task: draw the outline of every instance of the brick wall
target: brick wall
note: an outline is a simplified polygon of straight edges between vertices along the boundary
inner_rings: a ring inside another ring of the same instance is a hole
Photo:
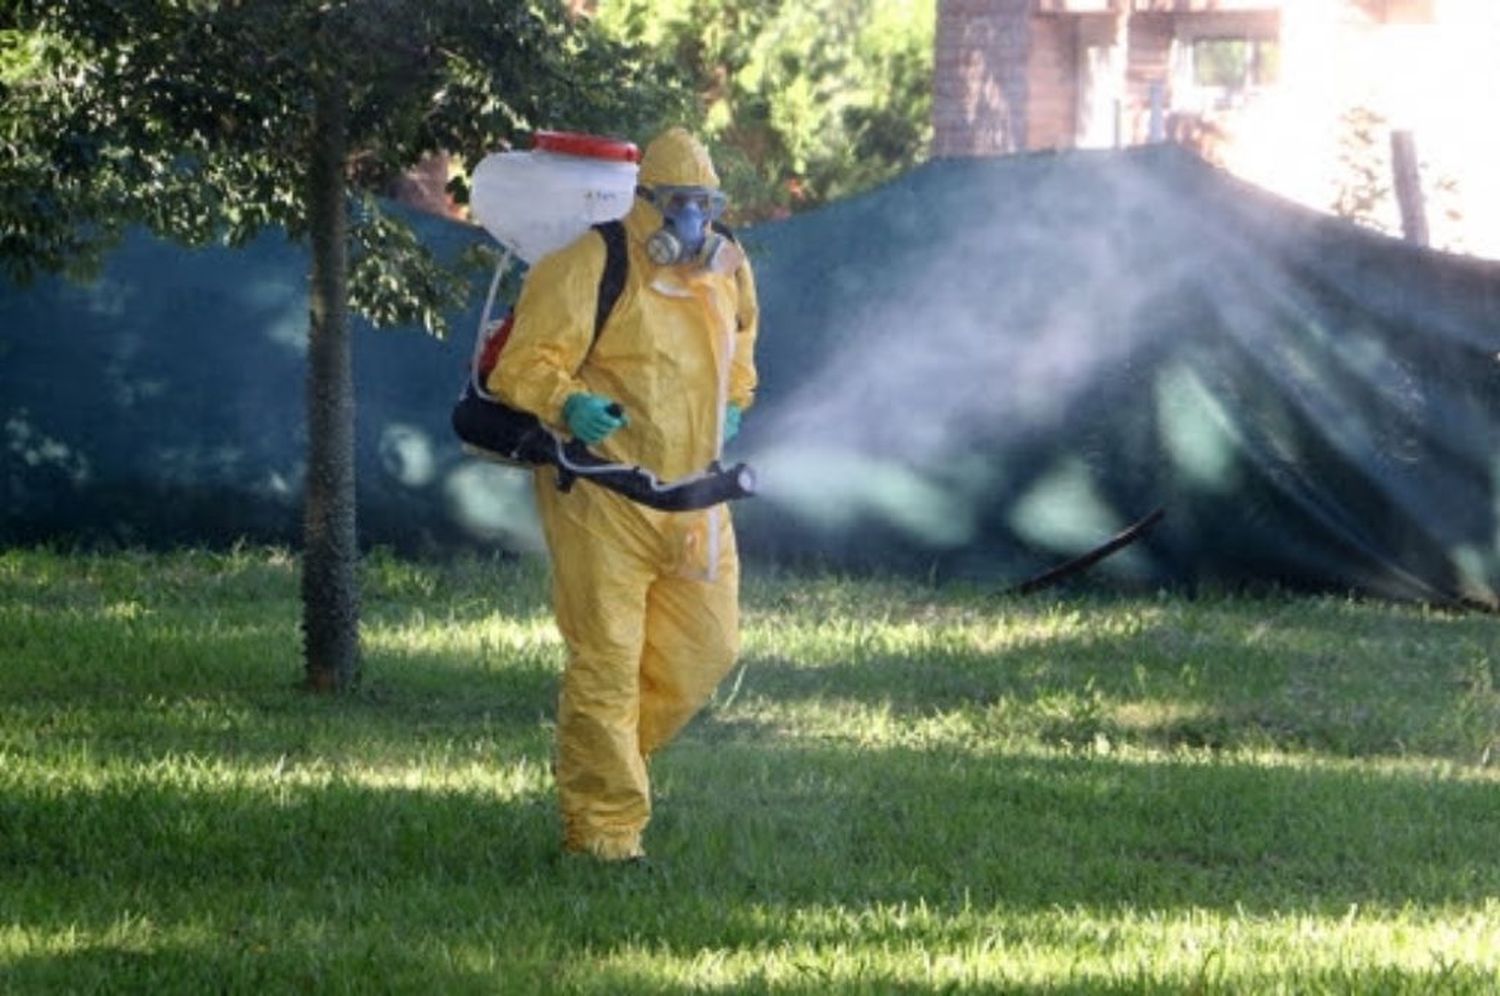
[[[1031,0],[939,0],[934,57],[933,156],[940,157],[1000,154],[1028,148],[1028,110],[1029,92],[1026,69],[1031,48]]]
[[[1083,46],[1112,43],[1122,0],[939,0],[934,62],[933,153],[936,157],[994,155],[1026,150],[1075,147],[1087,115],[1080,108],[1084,89]],[[1129,145],[1149,139],[1152,87],[1160,84],[1164,100],[1170,98],[1172,48],[1176,20],[1184,15],[1206,24],[1218,18],[1238,26],[1249,17],[1276,19],[1265,11],[1281,0],[1133,0],[1120,121],[1120,139]],[[1093,122],[1090,141],[1099,142],[1098,121]],[[1097,117],[1102,109],[1092,106],[1087,113]],[[1419,0],[1388,0],[1392,3],[1415,3]]]
[[[1079,35],[1075,19],[1070,17],[1033,17],[1031,25],[1032,46],[1027,63],[1027,74],[1029,105],[1027,109],[1028,128],[1023,149],[1072,148],[1077,129],[1079,90]]]
[[[451,157],[445,153],[428,155],[417,165],[396,179],[389,193],[397,201],[436,215],[458,219],[465,218],[466,212],[454,202],[446,187],[452,172]]]

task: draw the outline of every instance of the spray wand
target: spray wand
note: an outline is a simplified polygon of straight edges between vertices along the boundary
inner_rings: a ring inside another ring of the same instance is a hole
[[[655,474],[637,465],[613,462],[597,455],[576,439],[565,439],[531,415],[490,404],[468,392],[453,411],[454,427],[470,453],[500,462],[525,466],[551,465],[557,468],[559,490],[568,491],[578,479],[590,481],[649,507],[667,511],[691,511],[754,495],[757,482],[752,468],[742,462],[725,469],[716,459],[703,471],[669,482],[662,482]],[[624,409],[616,402],[607,409],[613,417],[623,418]]]
[[[561,490],[568,491],[576,479],[585,479],[615,491],[642,504],[662,510],[683,511],[707,508],[725,501],[748,497],[755,493],[756,480],[753,470],[743,462],[725,469],[716,459],[704,471],[670,482],[662,482],[651,472],[638,466],[611,462],[599,457],[576,439],[564,442],[554,434],[548,432],[554,447],[547,461],[558,467],[558,485]],[[624,418],[624,408],[614,402],[606,410],[615,418]]]

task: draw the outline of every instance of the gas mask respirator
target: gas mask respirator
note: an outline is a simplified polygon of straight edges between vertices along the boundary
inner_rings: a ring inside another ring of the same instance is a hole
[[[659,211],[663,219],[662,227],[647,238],[646,249],[649,258],[658,265],[695,265],[709,269],[730,240],[712,230],[711,225],[722,213],[726,203],[725,195],[717,189],[693,186],[658,186],[653,188],[640,187],[637,192]]]

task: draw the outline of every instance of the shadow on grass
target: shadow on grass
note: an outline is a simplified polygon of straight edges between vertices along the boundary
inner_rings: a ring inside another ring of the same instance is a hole
[[[688,743],[669,759],[660,779],[666,799],[656,830],[672,849],[707,849],[708,864],[750,895],[793,902],[976,902],[1045,909],[1053,905],[1343,913],[1353,906],[1473,904],[1500,894],[1500,800],[1493,784],[1328,767],[1294,768],[1227,762],[1143,763],[1096,757],[1032,757],[898,749],[875,752],[809,747]],[[781,872],[778,857],[796,855]]]
[[[290,686],[233,691],[209,688],[184,689],[171,694],[89,696],[64,705],[52,700],[14,700],[0,707],[0,750],[8,749],[68,763],[71,755],[85,755],[91,764],[147,763],[164,758],[192,758],[195,762],[266,767],[325,762],[336,765],[411,765],[431,759],[443,764],[466,753],[480,760],[545,756],[558,676],[550,669],[491,671],[465,683],[465,695],[437,694],[381,682],[337,699],[321,698]]]
[[[169,943],[158,939],[145,950],[138,944],[102,942],[56,954],[41,954],[18,958],[0,966],[0,979],[11,993],[58,993],[247,994],[355,992],[450,994],[496,992],[496,979],[428,951],[416,952],[387,938],[368,937],[353,943],[271,945],[233,936],[190,943]]]
[[[900,750],[874,752],[814,745],[711,743],[690,735],[657,763],[658,815],[648,838],[657,868],[644,874],[558,856],[553,798],[543,789],[506,798],[481,789],[412,788],[337,780],[325,785],[226,785],[146,768],[115,784],[14,781],[0,797],[0,921],[50,939],[81,932],[83,949],[22,957],[2,966],[18,989],[68,975],[160,983],[159,991],[193,991],[205,973],[221,973],[214,991],[240,991],[339,977],[381,982],[384,990],[482,991],[503,979],[533,980],[518,991],[614,992],[703,990],[674,983],[703,952],[972,951],[984,935],[1000,930],[1013,944],[1087,948],[1100,917],[1215,914],[1249,926],[1281,914],[1338,920],[1350,912],[1477,909],[1500,894],[1500,810],[1491,785],[1345,770],[1272,768],[1224,763],[1142,764],[1103,758],[1040,758]],[[916,992],[924,987],[827,979],[801,986],[751,980],[733,991]],[[1437,976],[1392,969],[1349,978],[1390,984],[1380,992],[1418,991]],[[610,959],[645,952],[677,964],[671,974],[643,975]],[[1036,992],[1130,993],[1131,985],[1103,979],[1035,988]],[[151,921],[143,935],[111,946],[106,940],[134,918]],[[1202,991],[1162,975],[1149,991]],[[549,961],[565,967],[559,985],[546,984]],[[176,930],[202,939],[174,950]],[[1070,909],[1094,923],[1066,926]]]
[[[941,907],[966,903],[1040,909],[1071,906],[1341,913],[1350,907],[1469,904],[1500,895],[1500,806],[1492,784],[1360,771],[1218,763],[1132,763],[1103,758],[991,757],[961,753],[710,744],[690,738],[657,762],[658,810],[650,841],[689,895],[783,905],[927,902]],[[76,787],[51,779],[12,779],[0,801],[0,869],[32,882],[66,883],[108,868],[108,885],[123,897],[188,882],[201,889],[327,880],[331,883],[489,883],[499,895],[544,881],[556,859],[556,815],[540,771],[531,790],[502,791],[490,785],[408,787],[336,775],[317,782],[239,782],[166,765],[133,768],[111,778],[80,771]]]
[[[1487,662],[1468,688],[1451,673],[1456,659],[1488,638],[1474,619],[1458,618],[1430,625],[1378,605],[1335,605],[1310,613],[1305,602],[1269,600],[1249,647],[1244,607],[1099,599],[1054,603],[990,597],[946,607],[905,601],[911,593],[871,587],[880,603],[863,629],[857,595],[867,588],[814,581],[806,588],[760,585],[756,613],[818,618],[823,599],[851,615],[816,652],[837,655],[832,662],[788,661],[769,654],[749,658],[742,694],[777,702],[838,701],[877,706],[899,719],[961,712],[1050,744],[1085,744],[1102,735],[1113,742],[1165,747],[1306,749],[1343,757],[1399,754],[1473,761],[1500,745],[1500,695],[1475,689],[1494,676]],[[287,601],[282,622],[268,621],[266,598],[288,596],[288,568],[245,560],[216,575],[213,560],[179,566],[149,589],[163,608],[133,614],[128,565],[100,561],[115,576],[69,582],[86,591],[56,607],[44,583],[9,582],[24,610],[0,637],[0,649],[24,659],[0,673],[0,700],[49,710],[60,702],[118,728],[109,710],[131,711],[139,700],[216,703],[198,711],[145,709],[151,736],[111,733],[114,750],[215,750],[216,723],[313,719],[370,724],[369,733],[399,750],[406,728],[431,731],[544,725],[552,711],[562,651],[556,644],[537,645],[529,628],[491,642],[469,633],[469,650],[409,649],[402,631],[430,634],[495,618],[533,623],[546,616],[545,565],[471,561],[442,569],[374,555],[367,564],[367,620],[383,632],[368,655],[364,690],[323,711],[284,693],[300,676],[295,604]],[[1021,633],[995,645],[948,623],[992,616],[1018,620]],[[307,746],[305,735],[290,733],[291,745],[247,737],[236,740],[231,756],[274,759]],[[915,619],[935,639],[881,642],[883,619]],[[1048,617],[1061,613],[1129,620],[1126,629],[1077,625],[1049,628]],[[227,610],[193,614],[195,591],[217,584]],[[1410,651],[1423,639],[1439,648]]]
[[[1013,732],[1055,744],[1087,744],[1097,737],[1160,748],[1267,749],[1319,752],[1338,757],[1430,757],[1473,763],[1500,747],[1500,699],[1488,650],[1493,621],[1468,616],[1433,620],[1391,617],[1389,606],[1353,604],[1311,610],[1308,603],[1266,601],[1259,622],[1241,604],[1170,607],[1154,615],[1149,602],[1123,633],[1108,624],[1120,606],[1096,600],[1067,610],[1101,615],[1102,625],[1033,634],[988,646],[983,629],[967,637],[936,622],[909,647],[875,637],[850,640],[838,659],[814,664],[768,654],[748,657],[740,694],[778,703],[846,703],[875,708],[900,721],[955,713],[1013,726]],[[1050,611],[1002,601],[992,611],[1017,617],[1019,630]]]
[[[35,882],[50,878],[61,884],[107,869],[109,884],[125,893],[186,883],[209,890],[235,886],[309,883],[328,877],[347,883],[418,881],[460,882],[483,878],[499,887],[532,875],[554,857],[557,820],[548,794],[539,790],[503,798],[484,788],[417,788],[373,786],[337,777],[323,784],[196,784],[189,769],[153,780],[148,773],[69,792],[51,786],[10,786],[0,804],[0,868]]]
[[[84,748],[94,763],[188,755],[204,760],[259,764],[323,757],[334,760],[389,759],[460,743],[484,743],[494,750],[523,743],[533,748],[544,733],[555,703],[560,652],[485,647],[473,653],[384,647],[365,653],[365,679],[357,690],[335,697],[302,692],[295,637],[270,624],[230,624],[221,619],[91,618],[82,622],[61,611],[33,610],[16,630],[6,633],[0,616],[0,648],[17,652],[0,671],[0,748],[55,754]]]
[[[655,764],[659,811],[648,840],[660,870],[644,876],[558,858],[555,804],[538,769],[531,791],[380,784],[380,771],[440,770],[449,760],[500,767],[523,757],[540,766],[556,674],[537,657],[480,667],[456,652],[381,652],[366,691],[342,700],[317,700],[237,675],[229,685],[223,663],[249,660],[266,639],[203,623],[146,675],[110,683],[108,668],[82,654],[34,696],[12,672],[4,733],[27,773],[0,777],[0,923],[51,939],[84,936],[67,951],[5,955],[0,976],[13,989],[236,991],[335,988],[399,991],[704,991],[712,982],[678,983],[710,952],[847,951],[972,952],[987,932],[1012,934],[1018,959],[1030,943],[1088,948],[1084,934],[1054,936],[1070,910],[1096,917],[1213,912],[1251,931],[1266,917],[1482,907],[1500,893],[1500,807],[1493,784],[1328,764],[1277,767],[1224,757],[1143,763],[1095,753],[1053,758],[997,750],[1014,715],[996,706],[1059,699],[1039,740],[1081,742],[1115,731],[1082,687],[1121,697],[1160,686],[1200,707],[1210,733],[1230,743],[1261,731],[1256,695],[1227,680],[1170,683],[1185,662],[1205,667],[1236,651],[1225,639],[1147,624],[1123,639],[1064,637],[1001,650],[861,651],[858,658],[817,668],[755,660],[742,694],[778,703],[837,698],[889,707],[896,717],[929,719],[966,710],[995,725],[966,750],[962,736],[926,749],[846,746],[726,713],[708,715]],[[1307,974],[1288,988],[1312,991],[1487,992],[1479,976],[1460,965],[1449,972],[1386,968]],[[855,981],[817,976],[816,957],[806,984],[755,977],[722,988],[752,992],[929,992],[897,978]],[[1009,992],[1215,992],[1167,975],[1066,981]],[[100,629],[99,647],[150,638],[150,620],[118,619]],[[213,762],[269,764],[289,758],[288,780],[239,777]],[[613,962],[655,954],[676,962],[670,975]],[[1192,729],[1172,718],[1143,734],[1186,743]],[[299,762],[332,762],[333,776],[310,783],[295,777]],[[1282,743],[1325,736],[1309,721],[1279,734]],[[926,909],[929,921],[916,933],[894,910]],[[1255,982],[1226,977],[1224,992],[1255,992]],[[26,648],[45,662],[52,645]]]

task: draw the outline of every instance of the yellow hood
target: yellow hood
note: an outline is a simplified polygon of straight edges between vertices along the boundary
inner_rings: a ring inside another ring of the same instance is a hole
[[[680,127],[673,127],[659,135],[647,145],[640,166],[638,181],[642,186],[698,186],[718,189],[720,181],[706,148],[686,130]]]

